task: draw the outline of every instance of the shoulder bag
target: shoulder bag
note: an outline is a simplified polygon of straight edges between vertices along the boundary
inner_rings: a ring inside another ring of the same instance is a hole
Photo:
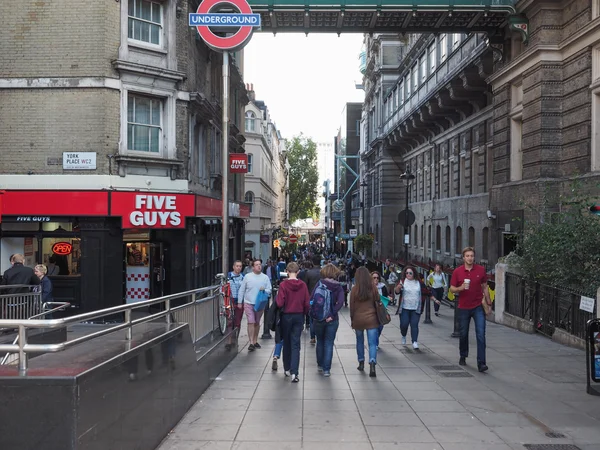
[[[391,322],[391,318],[389,313],[383,303],[380,297],[378,296],[375,300],[375,304],[378,320],[380,324],[382,326],[387,324]]]

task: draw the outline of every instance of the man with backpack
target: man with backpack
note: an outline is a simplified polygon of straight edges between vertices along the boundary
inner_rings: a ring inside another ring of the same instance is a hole
[[[304,282],[306,282],[309,293],[311,296],[317,284],[321,278],[321,259],[320,255],[314,255],[312,259],[312,264],[310,264],[306,273]],[[309,316],[310,336],[311,338],[310,343],[314,345],[316,342],[316,338],[312,318],[311,320]]]

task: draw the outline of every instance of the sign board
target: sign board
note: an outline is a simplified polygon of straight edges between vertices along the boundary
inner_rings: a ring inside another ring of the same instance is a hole
[[[68,255],[72,253],[72,249],[73,247],[71,243],[67,242],[56,242],[52,247],[52,252],[57,255],[64,256]]]
[[[270,235],[268,234],[261,234],[260,237],[260,243],[267,243],[267,245],[270,241]]]
[[[248,155],[241,153],[239,154],[229,154],[229,163],[230,173],[248,173]]]
[[[183,194],[152,194],[132,192],[112,192],[111,215],[116,216],[122,216],[122,225],[123,229],[138,228],[185,228],[185,217],[193,217],[195,213],[195,195]]]
[[[68,170],[96,170],[96,152],[63,152],[63,169]]]
[[[229,210],[229,217],[240,217],[240,204],[232,202],[229,202],[228,207],[229,207],[228,212]]]
[[[348,239],[350,238],[350,234],[346,233],[341,233],[338,235],[340,239]]]
[[[293,244],[297,242],[298,240],[297,236],[293,234],[289,236],[289,242]]]
[[[589,297],[581,296],[579,309],[592,313],[594,312],[594,309],[595,299]]]
[[[261,18],[260,14],[254,14],[246,0],[204,0],[199,5],[196,13],[189,14],[189,26],[196,27],[200,36],[209,47],[216,51],[235,51],[241,49],[249,40],[255,27],[261,27]],[[229,28],[228,32],[223,36],[215,34],[211,27],[220,29]],[[234,13],[222,13],[223,9],[233,9]]]
[[[410,244],[410,236],[409,234],[405,234],[404,237],[404,244]]]
[[[352,238],[357,237],[357,230],[355,229],[350,229],[349,232],[350,237]]]

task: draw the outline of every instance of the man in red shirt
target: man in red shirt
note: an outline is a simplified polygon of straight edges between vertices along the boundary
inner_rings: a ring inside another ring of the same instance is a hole
[[[468,357],[469,345],[468,339],[470,322],[472,317],[475,324],[477,346],[477,363],[479,372],[484,372],[488,370],[485,353],[486,348],[485,335],[486,320],[482,302],[484,296],[487,304],[491,305],[487,284],[487,277],[484,267],[474,264],[475,252],[472,247],[466,247],[462,252],[464,265],[456,268],[451,276],[450,291],[458,296],[458,310],[460,329],[460,340],[459,344],[460,356],[459,364],[464,366]]]

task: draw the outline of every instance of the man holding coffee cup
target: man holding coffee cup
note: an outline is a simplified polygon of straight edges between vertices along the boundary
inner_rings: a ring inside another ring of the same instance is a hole
[[[487,284],[487,275],[483,266],[474,264],[475,252],[472,247],[466,247],[462,252],[464,265],[457,267],[453,272],[450,284],[450,292],[459,295],[458,304],[458,310],[460,329],[460,338],[459,345],[460,357],[459,364],[464,366],[468,357],[469,345],[468,339],[470,322],[472,317],[474,319],[477,343],[477,363],[479,372],[484,372],[488,370],[486,363],[486,345],[485,338],[486,316],[483,305],[484,298],[487,305],[491,305]]]

